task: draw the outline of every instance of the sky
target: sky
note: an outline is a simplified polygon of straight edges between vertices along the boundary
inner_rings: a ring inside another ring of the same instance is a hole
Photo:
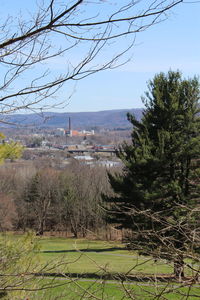
[[[175,70],[179,69],[182,73],[184,77],[191,77],[195,75],[200,75],[200,2],[195,3],[189,3],[181,5],[172,11],[168,19],[162,23],[158,24],[144,32],[137,35],[136,40],[136,45],[134,49],[133,57],[131,61],[121,68],[97,74],[78,83],[76,90],[68,105],[67,110],[71,112],[76,111],[95,111],[113,109],[126,109],[143,107],[141,97],[147,89],[147,82],[154,77],[155,73],[166,72],[170,69]]]
[[[160,72],[166,72],[169,70],[180,70],[185,78],[190,77],[195,75],[200,76],[200,20],[199,16],[200,8],[200,1],[195,1],[189,0],[174,8],[166,20],[137,35],[131,61],[117,69],[100,72],[86,78],[76,83],[76,85],[67,86],[60,92],[58,96],[60,100],[65,99],[65,106],[59,110],[53,109],[59,112],[71,112],[98,111],[114,109],[127,109],[144,107],[141,98],[147,89],[147,82],[154,77],[154,75]],[[15,5],[23,5],[25,0],[13,1],[15,0],[2,0],[2,7],[8,9],[10,6],[11,12],[16,9]],[[55,68],[55,72],[62,72],[63,65],[62,60],[57,59],[56,64],[52,64],[52,69]],[[67,97],[72,94],[72,98]]]

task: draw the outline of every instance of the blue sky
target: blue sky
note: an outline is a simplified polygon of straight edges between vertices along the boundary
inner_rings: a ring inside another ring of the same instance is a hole
[[[200,2],[194,3],[187,3],[179,5],[171,13],[167,20],[150,28],[146,31],[137,35],[133,58],[130,62],[121,68],[97,74],[78,83],[76,87],[76,91],[73,95],[66,110],[71,112],[76,111],[95,111],[111,109],[124,109],[142,107],[141,97],[146,89],[147,81],[152,78],[157,73],[162,71],[166,72],[170,69],[175,70],[179,69],[183,74],[184,77],[191,77],[195,75],[199,76],[200,72]]]
[[[166,72],[170,69],[175,70],[179,69],[183,74],[184,77],[189,77],[200,74],[200,3],[179,5],[166,21],[155,26],[144,32],[137,35],[136,44],[132,61],[126,65],[118,69],[102,73],[97,74],[79,83],[77,89],[68,106],[68,111],[88,111],[124,108],[133,108],[142,107],[141,97],[146,89],[147,81],[152,78],[157,73],[162,71]]]
[[[75,85],[65,86],[59,94],[59,99],[65,101],[65,107],[59,111],[63,112],[94,111],[114,109],[125,109],[142,107],[141,97],[146,89],[147,81],[152,78],[157,73],[162,71],[166,72],[170,69],[175,70],[179,69],[183,74],[184,77],[189,77],[200,74],[200,20],[199,16],[200,10],[200,1],[188,1],[183,4],[179,5],[172,10],[167,20],[148,29],[148,30],[137,35],[132,59],[129,63],[117,69],[97,73],[79,82]],[[2,7],[11,9],[11,13],[16,9],[15,5],[22,6],[25,0],[13,1],[15,0],[2,0]],[[61,60],[57,59],[56,63],[52,65],[52,69],[55,68],[55,72],[62,72],[63,65]],[[72,93],[72,97],[68,101],[68,96]]]

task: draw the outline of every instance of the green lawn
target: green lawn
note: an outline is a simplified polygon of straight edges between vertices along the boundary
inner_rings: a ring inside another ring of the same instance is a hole
[[[92,241],[80,239],[76,240],[74,239],[52,238],[42,238],[39,242],[41,249],[40,258],[42,262],[50,262],[58,260],[66,263],[65,268],[63,265],[63,269],[67,272],[78,273],[109,272],[114,273],[125,273],[134,274],[139,272],[151,274],[160,273],[172,273],[172,267],[163,260],[155,263],[154,260],[148,257],[140,256],[135,252],[125,250],[122,244],[114,242]]]
[[[171,285],[167,287],[165,286],[153,286],[141,285],[140,283],[134,284],[123,284],[111,283],[107,282],[103,284],[97,283],[93,283],[77,281],[76,283],[71,283],[70,286],[67,284],[59,287],[47,292],[46,297],[48,298],[48,294],[52,296],[52,300],[59,294],[60,299],[70,300],[75,299],[91,299],[116,300],[126,300],[135,299],[139,300],[156,299],[182,300],[194,300],[200,297],[200,287],[192,287],[190,292],[188,288],[180,288],[179,286]],[[160,294],[162,297],[158,298]]]
[[[39,255],[37,252],[37,261],[42,265],[47,264],[53,273],[54,272],[87,273],[106,273],[104,272],[114,273],[137,274],[135,273],[154,274],[173,274],[173,265],[164,260],[158,260],[156,263],[151,257],[140,256],[135,252],[125,249],[123,245],[119,242],[98,241],[82,239],[74,239],[50,237],[44,237],[38,238],[37,236],[36,240],[39,246]],[[16,244],[23,236],[17,235],[8,235],[8,239],[12,239]],[[187,269],[185,274],[189,274]]]
[[[137,282],[125,282],[124,287],[121,281],[104,281],[94,280],[96,274],[119,274],[123,273],[128,274],[155,274],[168,274],[173,272],[172,266],[165,261],[161,260],[156,262],[149,257],[140,256],[135,252],[126,250],[122,244],[117,242],[94,241],[82,239],[51,238],[44,237],[40,238],[36,238],[39,248],[34,251],[33,256],[37,266],[35,269],[36,273],[43,266],[42,272],[47,272],[51,273],[58,272],[64,273],[89,274],[90,279],[83,279],[67,278],[33,278],[29,281],[25,283],[26,287],[34,287],[56,286],[52,289],[47,289],[37,292],[18,292],[15,299],[15,292],[11,292],[8,299],[17,300],[25,299],[28,294],[31,299],[37,300],[42,299],[47,300],[62,299],[66,300],[93,299],[111,300],[114,299],[118,300],[135,299],[175,299],[188,299],[191,300],[200,298],[200,287],[192,286],[191,291],[189,287],[183,287],[177,283],[156,283],[151,281]],[[15,248],[19,240],[24,238],[21,236],[8,235],[7,239],[12,241]],[[187,298],[186,295],[189,291],[190,296]],[[161,298],[157,297],[162,294]]]
[[[123,284],[120,282],[108,282],[110,281],[102,282],[97,281],[89,282],[85,282],[82,280],[69,280],[65,279],[59,280],[57,279],[49,281],[48,279],[41,279],[36,286],[47,287],[49,288],[34,293],[22,292],[18,298],[14,298],[14,293],[10,293],[9,299],[16,300],[26,299],[27,296],[31,300],[55,300],[59,299],[68,300],[84,300],[88,299],[99,300],[128,300],[132,299],[139,300],[167,299],[172,300],[194,300],[200,298],[200,288],[197,286],[193,286],[191,289],[187,287],[181,287],[181,285],[175,284],[161,284],[161,285],[153,283],[150,285],[142,283],[132,283],[124,282]]]

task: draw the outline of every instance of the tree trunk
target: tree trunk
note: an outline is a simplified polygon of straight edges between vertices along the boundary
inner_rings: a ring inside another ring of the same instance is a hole
[[[180,255],[174,260],[174,273],[175,277],[179,279],[180,282],[184,276],[184,262],[183,257],[184,256]]]
[[[41,221],[40,221],[38,230],[36,234],[36,235],[41,236],[42,236],[44,232],[45,219],[46,218],[42,217]]]
[[[76,222],[73,222],[72,218],[70,217],[71,232],[74,234],[74,238],[78,238],[78,230],[76,224]]]

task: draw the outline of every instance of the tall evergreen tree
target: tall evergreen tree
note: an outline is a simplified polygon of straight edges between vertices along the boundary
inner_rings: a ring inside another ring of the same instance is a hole
[[[106,202],[109,203],[107,217],[109,222],[116,224],[120,227],[129,229],[129,242],[132,249],[137,249],[141,252],[152,255],[157,258],[165,258],[174,262],[174,272],[176,276],[183,276],[184,254],[190,250],[195,251],[195,238],[197,222],[194,209],[198,204],[199,184],[198,176],[199,168],[200,142],[200,134],[199,102],[199,83],[197,78],[183,80],[180,72],[170,71],[166,74],[161,73],[155,76],[153,80],[149,82],[148,89],[143,100],[146,106],[141,122],[137,121],[131,114],[127,116],[133,127],[131,144],[123,143],[118,152],[118,157],[122,160],[124,167],[122,174],[109,175],[110,183],[115,193],[114,197],[104,197]]]

